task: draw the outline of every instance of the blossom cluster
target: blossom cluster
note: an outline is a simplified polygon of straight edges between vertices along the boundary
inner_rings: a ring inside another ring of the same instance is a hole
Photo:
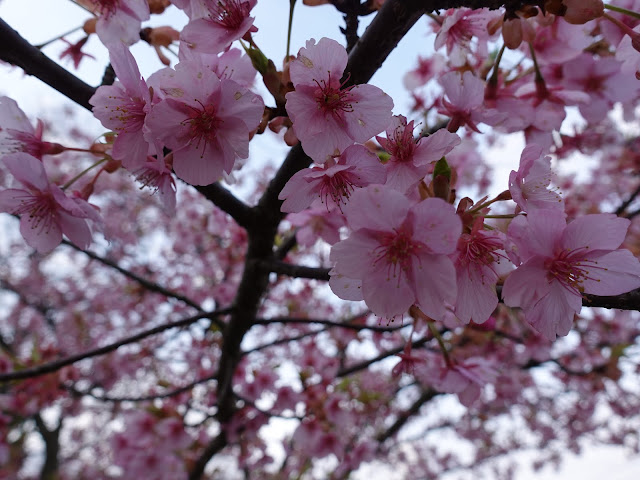
[[[97,16],[95,31],[107,48],[117,81],[99,87],[89,101],[95,117],[110,131],[107,143],[85,151],[100,158],[101,172],[112,173],[122,167],[144,184],[159,192],[169,215],[177,211],[175,175],[192,186],[206,186],[230,176],[248,156],[252,136],[287,125],[287,142],[298,142],[314,165],[293,174],[279,193],[283,211],[300,228],[300,243],[311,245],[318,235],[331,244],[331,290],[343,300],[363,300],[374,314],[389,321],[415,309],[429,322],[444,322],[454,318],[463,324],[488,322],[501,298],[508,307],[521,308],[528,323],[548,340],[568,334],[587,294],[618,295],[640,287],[640,264],[630,251],[621,249],[630,221],[605,212],[567,219],[564,200],[551,185],[551,151],[569,106],[576,106],[588,124],[602,122],[615,103],[638,99],[639,89],[631,72],[638,68],[623,38],[617,38],[617,54],[593,55],[587,51],[589,35],[598,24],[606,41],[616,43],[615,33],[607,32],[599,2],[565,2],[559,11],[500,11],[457,9],[437,15],[435,49],[447,49],[447,60],[437,54],[409,74],[405,82],[415,95],[417,112],[424,108],[426,122],[437,112],[441,121],[417,134],[415,121],[393,113],[393,100],[377,86],[351,84],[347,52],[336,40],[310,39],[280,72],[263,59],[251,36],[258,31],[250,14],[257,0],[174,0],[190,20],[179,36],[178,63],[143,78],[129,47],[150,14],[148,1],[110,2],[82,1]],[[21,216],[21,232],[27,243],[43,254],[52,251],[64,236],[83,249],[91,243],[91,228],[100,229],[103,222],[97,208],[88,202],[99,174],[82,191],[66,193],[75,178],[62,185],[49,180],[44,164],[47,157],[71,149],[42,140],[42,126],[33,127],[14,101],[0,97],[0,152],[5,167],[22,186],[0,191],[0,210]],[[456,183],[470,165],[445,160],[457,157],[485,124],[504,134],[523,130],[527,145],[505,191],[491,200],[456,199]],[[496,41],[500,32],[505,45],[532,61],[531,72],[521,67],[500,70],[504,47],[487,70],[490,42]],[[283,108],[266,108],[264,99],[251,89],[258,70],[268,89]],[[427,109],[423,85],[436,78],[440,94]],[[508,225],[490,220],[496,211],[512,220]],[[239,40],[250,55],[246,56],[231,45]],[[620,27],[634,43],[638,32]]]

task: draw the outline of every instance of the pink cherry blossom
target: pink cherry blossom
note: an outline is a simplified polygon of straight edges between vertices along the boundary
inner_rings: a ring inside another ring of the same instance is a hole
[[[281,210],[288,213],[299,212],[310,206],[314,200],[318,199],[325,204],[327,209],[334,206],[341,210],[347,203],[355,189],[371,184],[384,184],[386,179],[386,170],[377,157],[362,145],[352,145],[345,150],[336,161],[332,159],[328,160],[322,167],[315,167],[297,172],[287,183],[279,194],[279,199],[284,201]]]
[[[150,15],[149,6],[147,0],[78,0],[82,4],[98,15],[98,20],[96,26],[96,32],[101,41],[106,45],[110,45],[122,43],[129,45],[137,42],[140,38],[141,22],[149,19]]]
[[[253,66],[248,56],[243,54],[242,51],[236,48],[232,48],[219,55],[202,53],[191,49],[186,49],[182,48],[179,53],[180,62],[201,63],[203,68],[208,68],[214,72],[220,78],[227,78],[235,81],[241,85],[249,88],[253,85],[257,72]],[[171,73],[171,70],[166,71]]]
[[[64,38],[59,39],[68,45],[68,47],[60,53],[59,59],[61,60],[64,58],[68,57],[72,60],[75,69],[79,69],[78,68],[81,62],[84,57],[95,59],[93,55],[86,53],[81,50],[86,43],[89,38],[87,35],[80,40],[74,44],[71,43]]]
[[[486,48],[486,42],[489,37],[487,29],[487,25],[491,19],[498,14],[495,12],[491,12],[485,8],[474,10],[466,8],[460,8],[456,9],[450,9],[445,13],[443,22],[437,33],[435,41],[435,49],[437,50],[446,45],[446,50],[452,64],[459,67],[465,63],[467,54],[470,52],[472,37],[478,38],[480,48]]]
[[[553,21],[549,22],[549,16],[545,17],[538,15],[538,26],[532,46],[534,48],[537,60],[540,65],[551,63],[556,63],[560,64],[578,56],[589,45],[590,41],[587,35],[585,35],[588,25],[573,25],[566,22],[560,17],[556,17]]]
[[[166,214],[172,217],[175,213],[176,199],[176,185],[171,171],[168,167],[164,159],[149,156],[146,161],[140,168],[133,172],[137,181],[141,182],[143,187],[148,187],[152,189],[154,193],[159,193]]]
[[[522,151],[519,170],[511,172],[509,178],[509,189],[513,199],[520,209],[527,212],[534,208],[544,208],[549,209],[553,208],[564,209],[563,200],[557,192],[548,189],[552,178],[550,156],[542,156],[543,148],[537,145],[529,145]]]
[[[343,215],[337,215],[335,211],[328,211],[326,204],[313,206],[308,209],[287,216],[287,220],[295,227],[298,227],[296,234],[296,238],[299,244],[305,246],[312,246],[319,237],[331,245],[337,243],[340,239],[339,229],[345,224]]]
[[[29,154],[20,152],[7,155],[2,159],[9,172],[26,188],[0,191],[0,211],[20,215],[20,231],[26,242],[40,253],[48,253],[61,243],[63,233],[74,243],[82,248],[88,247],[91,242],[91,232],[87,223],[88,216],[83,207],[93,208],[79,198],[70,198],[56,185],[49,182],[42,162]],[[80,206],[81,202],[87,205]]]
[[[174,155],[173,166],[176,175],[192,185],[206,185],[217,181],[224,172],[231,173],[238,158],[247,158],[250,131],[256,128],[261,120],[264,108],[261,98],[232,80],[225,78],[219,79],[215,73],[197,63],[180,62],[170,76],[164,75],[172,81],[162,88],[165,98],[151,108],[145,123],[149,130],[148,138],[156,139],[172,150]]]
[[[630,221],[611,214],[584,215],[567,225],[563,212],[558,209],[532,209],[526,217],[515,218],[509,226],[508,235],[514,243],[523,263],[507,277],[502,293],[506,305],[523,309],[527,321],[538,331],[550,340],[567,335],[573,324],[573,316],[581,311],[583,293],[599,295],[618,295],[640,287],[640,262],[627,250],[617,249],[624,240]]]
[[[63,148],[60,144],[47,142],[42,140],[44,125],[39,119],[35,128],[32,126],[27,117],[14,100],[4,96],[0,96],[0,156],[8,153],[17,152],[25,152],[41,160],[44,154],[56,154],[62,152]]]
[[[479,398],[483,386],[495,382],[498,373],[495,368],[492,362],[484,358],[478,357],[473,357],[460,362],[453,361],[450,365],[441,365],[439,374],[434,383],[434,387],[439,390],[448,393],[453,393],[457,394],[460,401],[463,405],[469,407]]]
[[[401,115],[395,117],[386,133],[386,139],[378,136],[376,138],[383,148],[391,155],[386,164],[387,168],[387,178],[386,185],[398,190],[404,193],[411,187],[423,179],[430,169],[430,163],[438,160],[443,156],[447,154],[457,145],[461,142],[460,138],[455,134],[449,132],[445,129],[440,129],[430,136],[414,139],[413,132],[414,126],[412,121],[407,124],[407,119]]]
[[[444,68],[446,63],[444,57],[439,54],[433,54],[430,58],[418,57],[418,66],[413,70],[408,71],[403,78],[403,85],[409,90],[413,90],[425,84],[440,73]]]
[[[392,318],[405,312],[414,304],[418,304],[424,313],[437,320],[446,314],[445,302],[454,303],[456,295],[455,270],[451,261],[446,255],[453,252],[461,230],[461,223],[452,206],[437,198],[428,198],[413,206],[404,195],[394,190],[378,186],[370,186],[355,192],[344,210],[348,225],[353,231],[350,237],[334,245],[329,258],[335,263],[330,284],[336,296],[344,297],[339,284],[334,281],[334,277],[341,276],[361,282],[362,296],[370,309],[378,316]]]
[[[248,15],[256,4],[258,0],[203,0],[202,5],[206,9],[207,17],[192,19],[182,31],[180,38],[196,51],[216,54],[225,50],[232,42],[241,38],[249,31],[253,32],[258,30],[253,26],[254,18]]]
[[[328,157],[339,154],[346,148],[356,142],[363,143],[386,128],[390,122],[393,103],[390,97],[377,87],[370,85],[358,85],[346,88],[341,85],[340,80],[347,64],[347,52],[334,40],[323,38],[316,44],[315,40],[309,40],[290,64],[290,75],[296,90],[287,94],[286,109],[292,121],[296,136],[300,139],[305,153],[318,163],[324,163]]]
[[[113,85],[99,87],[89,101],[93,108],[93,113],[105,127],[110,128],[118,134],[113,144],[112,157],[123,162],[124,167],[131,171],[138,169],[145,163],[149,152],[149,145],[144,136],[144,122],[151,105],[151,96],[148,86],[141,76],[135,60],[125,45],[121,44],[110,45],[110,60],[118,79]]]
[[[466,324],[472,321],[477,324],[484,323],[491,315],[498,303],[498,298],[496,292],[496,285],[499,275],[497,269],[497,265],[505,255],[498,252],[504,248],[504,236],[498,231],[484,230],[483,220],[480,216],[475,222],[470,233],[463,233],[458,241],[457,249],[453,256],[456,273],[458,294],[455,306],[455,314],[457,318]]]
[[[595,123],[603,120],[616,102],[628,102],[635,98],[638,92],[637,80],[634,76],[621,72],[621,63],[610,57],[596,58],[584,52],[583,54],[564,64],[562,69],[565,83],[568,89],[582,91],[589,95],[589,101],[580,103],[579,108],[582,115],[588,122]]]
[[[399,363],[396,364],[392,370],[392,376],[395,377],[399,376],[404,373],[408,374],[413,375],[415,371],[416,365],[424,362],[425,360],[423,357],[412,354],[412,344],[410,340],[404,346],[403,352],[397,355],[401,359]]]
[[[441,85],[447,98],[442,100],[442,104],[437,113],[449,116],[450,120],[447,129],[451,132],[455,132],[461,127],[466,125],[473,131],[480,133],[477,124],[483,122],[493,125],[505,119],[505,115],[495,111],[486,110],[483,105],[485,85],[483,81],[467,70],[462,74],[455,72],[448,72],[438,80]]]

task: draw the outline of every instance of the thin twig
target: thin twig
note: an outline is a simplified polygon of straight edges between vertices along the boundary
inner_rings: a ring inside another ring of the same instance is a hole
[[[161,325],[152,328],[110,344],[48,363],[16,371],[0,374],[0,383],[16,380],[31,378],[54,372],[85,359],[91,358],[109,353],[116,350],[120,347],[128,344],[135,343],[143,339],[170,329],[188,326],[202,319],[210,319],[217,316],[230,313],[232,309],[228,308],[208,313],[202,313],[176,321]]]

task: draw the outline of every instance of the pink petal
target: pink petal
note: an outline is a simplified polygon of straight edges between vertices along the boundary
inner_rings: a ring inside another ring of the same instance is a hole
[[[345,48],[334,40],[327,38],[322,38],[317,44],[313,38],[307,41],[305,47],[301,48],[295,60],[290,63],[290,76],[294,86],[302,85],[317,86],[316,82],[323,82],[330,83],[330,77],[332,83],[339,83],[347,63],[348,57]]]
[[[438,198],[427,198],[411,208],[414,218],[414,231],[418,238],[422,243],[426,244],[432,253],[449,254],[454,252],[456,248],[458,239],[462,230],[462,224],[460,218],[455,214],[455,210],[453,206]]]
[[[359,301],[363,301],[362,288],[362,284],[361,280],[353,279],[337,273],[330,272],[330,277],[329,284],[331,289],[335,295],[344,300]]]
[[[443,128],[438,130],[433,134],[420,140],[414,158],[415,165],[425,165],[439,159],[450,152],[453,148],[461,143],[460,136]]]
[[[61,211],[59,214],[59,221],[62,233],[68,237],[71,242],[81,248],[86,248],[91,244],[92,238],[90,230],[85,219],[70,215]]]
[[[409,200],[402,193],[375,185],[371,185],[354,192],[348,203],[343,209],[348,224],[353,230],[364,229],[376,230],[389,232],[401,225],[406,217],[410,206]]]
[[[475,265],[471,264],[468,269],[460,269],[457,273],[457,280],[458,294],[456,300],[455,314],[462,321],[467,324],[471,319],[476,323],[484,323],[491,315],[495,309],[498,303],[498,299],[495,288],[497,280],[497,276],[493,270],[486,266]]]
[[[116,43],[108,46],[110,54],[110,61],[119,81],[124,85],[126,89],[132,92],[140,92],[141,75],[136,61],[126,45],[122,43]],[[147,89],[146,95],[148,98],[149,94]]]
[[[617,250],[601,256],[594,260],[596,265],[592,267],[592,262],[584,262],[584,269],[588,271],[587,276],[583,283],[584,292],[589,294],[609,296],[610,295],[617,295],[625,293],[640,287],[640,263],[636,257],[628,250]]]
[[[524,310],[526,320],[540,333],[553,342],[557,336],[566,336],[571,329],[573,324],[574,315],[581,310],[582,302],[581,296],[576,292],[570,291],[559,282],[555,280],[549,285],[549,292],[541,298],[532,308]]]
[[[141,130],[137,132],[120,132],[114,142],[112,153],[113,159],[121,160],[124,167],[131,172],[135,171],[144,165],[149,154],[150,147],[144,136],[144,132]]]
[[[585,247],[591,250],[603,249],[604,250],[613,250],[618,248],[624,240],[630,223],[628,219],[622,218],[610,213],[605,213],[601,214],[594,214],[581,216],[572,221],[566,228],[562,236],[562,247],[571,250],[577,249]]]
[[[376,259],[374,251],[380,245],[375,235],[363,230],[359,230],[354,233],[348,238],[333,245],[330,255],[330,261],[335,264],[334,270],[336,274],[341,274],[353,279],[361,279],[374,268],[373,264]]]
[[[505,305],[512,307],[528,308],[534,306],[538,299],[548,294],[550,288],[549,283],[546,278],[547,272],[541,260],[537,259],[536,260],[523,265],[511,272],[505,281],[502,291],[502,295]]]
[[[13,213],[17,211],[23,204],[25,194],[29,194],[26,191],[17,189],[8,189],[0,191],[0,212]]]
[[[38,216],[22,215],[20,221],[20,231],[27,244],[42,254],[51,252],[55,247],[59,245],[62,239],[62,231],[53,212],[47,212],[45,218]]]
[[[45,191],[49,190],[49,181],[42,162],[29,154],[22,152],[18,152],[6,155],[2,159],[10,173],[20,182],[32,190]]]
[[[401,271],[396,275],[390,275],[388,265],[382,260],[375,265],[373,270],[362,279],[362,287],[363,297],[368,307],[377,315],[384,318],[391,319],[396,316],[401,315],[407,311],[415,301],[415,294],[409,283],[407,276]]]
[[[442,320],[446,313],[445,302],[454,305],[457,293],[456,276],[455,269],[450,259],[444,255],[436,255],[422,254],[413,263],[412,280],[415,290],[418,304],[424,313],[435,320]]]
[[[278,197],[280,200],[285,200],[281,208],[281,212],[292,213],[300,212],[310,206],[315,199],[319,198],[319,193],[315,191],[318,184],[315,182],[310,182],[305,178],[309,173],[308,168],[293,175],[283,188]]]
[[[393,101],[390,96],[385,93],[379,88],[372,85],[364,84],[353,87],[349,92],[353,99],[352,103],[353,111],[345,114],[347,131],[350,137],[357,142],[363,143],[387,128],[392,120],[392,115]]]

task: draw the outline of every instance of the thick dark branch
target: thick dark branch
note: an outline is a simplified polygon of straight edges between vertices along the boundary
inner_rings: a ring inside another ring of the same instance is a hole
[[[290,251],[297,245],[297,241],[295,232],[293,232],[281,243],[275,251],[273,255],[275,259],[281,260],[285,258]]]
[[[283,163],[274,177],[269,184],[256,207],[260,216],[266,214],[273,220],[274,212],[277,212],[275,219],[278,223],[285,215],[279,212],[283,201],[278,199],[278,196],[284,186],[294,174],[310,165],[312,161],[304,152],[299,142],[298,144],[290,149]]]
[[[254,222],[254,216],[250,207],[237,198],[228,190],[218,183],[205,186],[196,186],[195,188],[206,198],[223,211],[228,214],[242,227],[246,229]]]
[[[26,74],[33,75],[86,109],[91,110],[89,100],[95,92],[95,88],[87,84],[47,57],[38,49],[34,47],[0,18],[0,59],[23,69]]]
[[[91,358],[109,353],[116,350],[122,346],[138,342],[143,339],[170,329],[188,326],[200,320],[230,313],[232,309],[224,309],[209,313],[204,313],[165,324],[152,328],[102,347],[97,348],[78,354],[52,362],[16,371],[0,374],[0,383],[22,379],[31,378],[54,372],[85,359]]]
[[[45,460],[40,472],[40,480],[54,480],[58,479],[59,453],[60,447],[59,436],[62,425],[62,418],[54,430],[49,430],[40,415],[41,414],[36,414],[34,417],[35,424],[45,444]]]
[[[223,428],[220,433],[210,442],[198,458],[195,463],[189,475],[188,480],[199,480],[202,476],[207,463],[212,457],[223,449],[227,444],[226,432]]]
[[[78,251],[83,253],[89,257],[117,271],[123,275],[139,284],[148,291],[158,293],[167,297],[176,299],[192,307],[201,312],[204,310],[195,302],[187,297],[167,289],[136,274],[120,266],[116,262],[100,256],[95,253],[88,250],[82,249],[74,244],[64,239],[62,243]]]
[[[259,262],[260,267],[268,271],[284,275],[291,277],[313,279],[325,281],[329,281],[329,268],[313,267],[307,267],[288,263],[276,260],[264,260]]]
[[[609,296],[583,295],[583,306],[588,307],[598,307],[610,309],[631,310],[640,311],[640,288],[627,293],[615,296]]]

